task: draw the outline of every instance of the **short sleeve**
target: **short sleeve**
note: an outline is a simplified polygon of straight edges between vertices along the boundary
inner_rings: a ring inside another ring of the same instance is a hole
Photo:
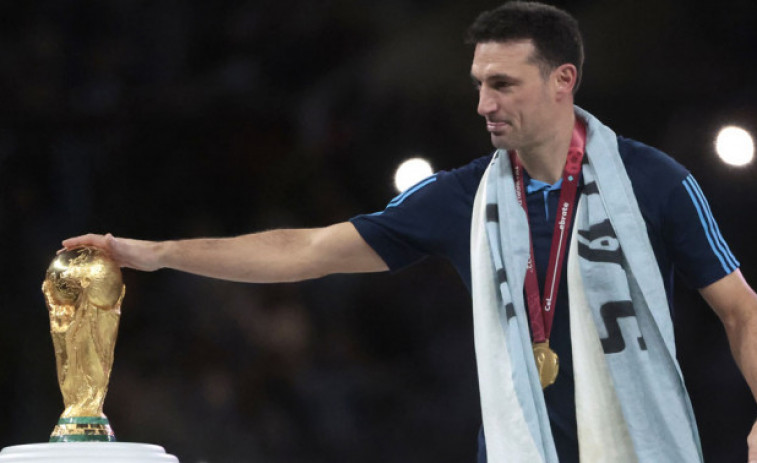
[[[694,288],[702,288],[733,272],[740,265],[722,235],[706,198],[692,174],[688,174],[671,193],[665,208],[664,225],[675,268],[688,284]]]
[[[397,271],[420,260],[426,256],[435,255],[449,259],[463,273],[461,266],[469,265],[469,244],[472,204],[479,181],[488,163],[488,157],[483,157],[453,171],[441,171],[423,180],[391,200],[383,211],[353,217],[350,221],[370,246],[377,252],[392,271]]]

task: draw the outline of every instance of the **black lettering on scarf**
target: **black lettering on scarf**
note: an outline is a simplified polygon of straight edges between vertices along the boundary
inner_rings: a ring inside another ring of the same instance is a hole
[[[605,354],[609,354],[622,352],[626,347],[626,343],[617,320],[622,317],[636,317],[633,305],[631,301],[614,301],[603,304],[600,310],[600,314],[603,320],[608,336],[600,339]],[[636,339],[641,350],[647,350],[646,344],[642,335]]]
[[[496,277],[498,285],[508,284],[507,283],[508,279],[507,278],[507,274],[505,269],[501,267],[501,269],[496,270]]]
[[[508,303],[505,307],[505,312],[507,321],[508,323],[511,319],[516,317],[514,306],[512,303]]]
[[[585,184],[581,193],[587,196],[594,194],[599,194],[598,186],[597,186],[596,182],[592,181],[592,182]]]
[[[581,257],[593,262],[615,263],[621,266],[623,254],[615,232],[608,218],[606,220],[600,223],[592,225],[588,231],[582,230],[578,231],[580,237],[584,239],[578,239],[578,253]]]
[[[486,217],[486,221],[489,222],[498,223],[499,221],[498,207],[497,204],[487,204],[485,209]]]
[[[504,268],[496,270],[496,275],[497,281],[500,287],[507,284],[507,274]],[[514,306],[512,302],[508,302],[505,306],[505,313],[507,321],[508,322],[516,316]]]

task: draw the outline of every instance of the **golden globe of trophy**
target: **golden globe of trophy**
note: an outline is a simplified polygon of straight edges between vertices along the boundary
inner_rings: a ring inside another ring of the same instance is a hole
[[[112,368],[122,300],[125,291],[119,266],[102,251],[92,247],[83,247],[61,252],[49,265],[42,288],[49,313],[51,335],[55,351],[58,381],[63,398],[65,408],[50,438],[50,442],[115,441],[115,436],[103,411],[103,407]]]
[[[166,453],[162,446],[150,444],[115,442],[115,436],[103,411],[103,407],[112,368],[121,306],[125,291],[119,267],[105,252],[93,247],[81,247],[58,253],[47,270],[42,289],[49,313],[50,327],[55,353],[58,380],[65,408],[50,438],[50,442],[9,446],[0,450],[0,463],[58,463],[65,462],[88,463],[180,463],[176,457]]]

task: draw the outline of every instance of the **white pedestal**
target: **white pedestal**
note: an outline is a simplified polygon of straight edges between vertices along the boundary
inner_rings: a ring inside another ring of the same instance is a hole
[[[0,463],[180,463],[175,456],[166,453],[163,447],[149,444],[114,442],[64,442],[60,443],[45,443],[10,446],[0,450]]]

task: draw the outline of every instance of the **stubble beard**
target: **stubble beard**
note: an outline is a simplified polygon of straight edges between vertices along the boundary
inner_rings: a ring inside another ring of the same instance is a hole
[[[515,144],[512,140],[507,137],[503,135],[498,135],[492,132],[490,135],[491,142],[494,148],[503,150],[508,151],[517,149]]]

